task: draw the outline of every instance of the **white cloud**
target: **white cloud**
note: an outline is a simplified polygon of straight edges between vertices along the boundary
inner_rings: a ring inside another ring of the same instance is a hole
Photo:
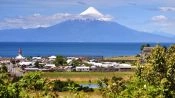
[[[162,15],[157,15],[159,16],[154,16],[152,17],[152,21],[160,23],[167,21],[168,19],[166,16]]]
[[[22,16],[14,18],[7,18],[1,21],[0,22],[0,27],[1,31],[3,29],[14,29],[21,28],[26,29],[31,28],[48,27],[59,23],[64,21],[69,20],[82,19],[80,20],[92,19],[94,20],[95,19],[103,21],[111,21],[112,17],[108,15],[104,15],[100,17],[86,16],[79,15],[75,14],[62,13],[58,13],[53,15],[47,16],[42,15],[38,13],[34,14],[33,15],[24,17]]]
[[[157,15],[159,16],[154,16],[150,19],[153,21],[148,24],[149,26],[148,27],[152,28],[148,30],[152,30],[152,32],[155,31],[164,32],[172,34],[175,34],[174,31],[175,23],[175,19],[167,17],[163,15]]]
[[[6,29],[21,28],[34,28],[43,27],[47,27],[55,24],[65,20],[70,17],[74,18],[71,16],[73,15],[67,14],[56,14],[49,16],[43,16],[39,14],[33,14],[33,15],[25,17],[19,16],[21,17],[11,18],[7,18],[2,21],[0,21],[0,29]]]
[[[175,11],[175,7],[160,7],[160,9],[159,7],[160,11],[166,12],[169,11]]]

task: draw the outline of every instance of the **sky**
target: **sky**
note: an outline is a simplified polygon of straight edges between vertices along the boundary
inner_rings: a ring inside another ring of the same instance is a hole
[[[118,23],[133,29],[146,32],[159,34],[161,35],[170,36],[170,37],[175,35],[175,1],[173,0],[0,0],[0,30],[7,29],[21,28],[28,29],[26,28],[48,27],[63,21],[67,19],[77,18],[79,14],[91,6],[95,8],[99,11],[106,17],[111,17],[113,18],[109,21],[119,22]]]

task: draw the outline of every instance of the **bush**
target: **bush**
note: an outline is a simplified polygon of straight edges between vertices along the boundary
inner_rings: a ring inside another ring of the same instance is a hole
[[[57,91],[61,92],[66,91],[79,91],[83,90],[84,92],[88,92],[93,91],[93,89],[88,87],[83,87],[80,85],[70,80],[65,81],[55,80],[53,81],[52,82],[53,86],[52,89],[53,91]]]

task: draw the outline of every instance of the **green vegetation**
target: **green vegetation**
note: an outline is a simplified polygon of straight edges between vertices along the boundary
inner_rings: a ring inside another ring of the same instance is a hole
[[[120,56],[118,57],[104,58],[104,61],[119,62],[122,63],[132,63],[136,62],[140,60],[140,56]]]
[[[91,65],[85,62],[81,59],[77,59],[77,60],[74,59],[71,63],[72,66],[80,66],[84,65],[85,66],[89,66]]]
[[[101,89],[100,89],[103,96],[103,97],[108,98],[174,98],[175,96],[175,73],[174,75],[175,69],[175,44],[167,49],[164,49],[166,48],[160,46],[156,46],[152,51],[150,55],[144,64],[139,64],[138,62],[137,66],[138,66],[134,76],[128,81],[120,78],[113,78],[109,80],[100,80],[102,81],[97,83],[100,85],[102,84],[106,86],[101,86]]]
[[[68,79],[72,80],[79,83],[88,83],[89,81],[89,80],[94,83],[95,82],[100,79],[106,78],[110,78],[114,76],[126,78],[124,79],[127,79],[135,73],[133,72],[44,72],[43,75],[43,77],[53,80],[57,79],[64,80],[64,81]]]
[[[62,56],[57,56],[54,62],[55,65],[58,66],[66,65],[67,64],[66,59]]]

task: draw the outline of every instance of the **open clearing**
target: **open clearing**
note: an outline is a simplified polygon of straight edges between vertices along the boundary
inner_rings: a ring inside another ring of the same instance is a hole
[[[43,77],[53,80],[57,79],[62,80],[64,81],[69,79],[79,83],[87,83],[90,82],[88,81],[95,82],[100,79],[107,78],[109,79],[113,77],[113,76],[120,77],[124,77],[122,78],[127,79],[131,76],[134,75],[134,72],[43,72]]]

